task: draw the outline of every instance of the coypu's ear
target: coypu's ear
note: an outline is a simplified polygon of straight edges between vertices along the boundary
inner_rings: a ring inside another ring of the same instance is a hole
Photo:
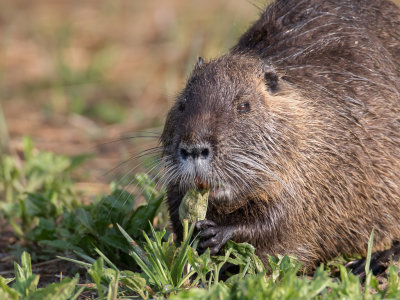
[[[270,67],[265,65],[263,65],[263,72],[264,80],[269,92],[272,94],[273,94],[279,91],[279,77],[277,73]]]
[[[199,56],[196,64],[195,68],[199,68],[203,65],[204,61],[203,58]]]

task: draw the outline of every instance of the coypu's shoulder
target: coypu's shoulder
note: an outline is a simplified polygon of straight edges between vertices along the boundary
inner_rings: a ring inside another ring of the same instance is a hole
[[[238,43],[232,48],[231,53],[245,53],[272,61],[279,65],[308,64],[314,63],[321,65],[331,62],[333,57],[337,57],[333,62],[340,63],[340,57],[356,56],[356,62],[362,59],[362,64],[369,63],[365,59],[365,53],[372,51],[377,51],[369,56],[373,58],[377,54],[388,57],[386,61],[389,65],[394,62],[399,73],[400,68],[400,17],[399,8],[389,0],[329,0],[325,1],[313,0],[277,0],[266,8],[259,19],[243,34]]]
[[[368,104],[371,93],[380,94],[382,98],[388,97],[387,90],[392,90],[389,94],[393,93],[393,87],[397,94],[400,90],[400,9],[392,2],[388,0],[330,0],[326,1],[310,0],[278,0],[267,7],[257,22],[251,26],[229,53],[235,55],[240,54],[256,57],[271,64],[282,77],[305,95],[319,98],[321,93],[328,93],[338,98],[346,98],[362,105]]]

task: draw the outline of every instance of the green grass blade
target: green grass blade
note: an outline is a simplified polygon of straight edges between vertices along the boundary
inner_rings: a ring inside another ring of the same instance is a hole
[[[170,282],[167,276],[164,271],[162,266],[159,260],[155,257],[153,257],[153,255],[148,256],[148,257],[151,264],[156,278],[160,281],[163,286],[169,283],[171,283]]]
[[[76,292],[70,299],[70,300],[74,300],[78,299],[78,298],[84,290],[85,288],[86,287],[82,287],[80,288],[76,291]]]
[[[165,234],[165,229],[162,231],[160,235],[158,235],[154,229],[154,228],[150,221],[149,223],[150,227],[153,237],[155,241],[155,243],[157,250],[157,256],[158,254],[161,258],[162,256],[162,260],[165,261],[165,257],[162,248],[162,238]]]
[[[93,258],[80,252],[76,251],[74,251],[75,254],[81,257],[87,261],[91,264],[92,264],[97,260]]]
[[[96,253],[98,253],[111,268],[118,272],[119,272],[118,268],[101,252],[98,248],[95,248]]]
[[[28,253],[24,251],[22,255],[21,256],[21,265],[25,272],[26,277],[27,276],[31,276],[32,274],[31,258],[29,254]]]
[[[366,279],[365,277],[364,292],[364,299],[368,299],[370,294],[371,284],[373,277],[372,271],[370,269],[370,265],[372,253],[373,242],[374,232],[374,228],[373,228],[370,236],[368,244],[368,248],[366,260],[365,269],[365,273]]]
[[[137,254],[141,261],[142,261],[148,266],[150,266],[147,256],[145,252],[129,235],[118,223],[117,226],[120,231],[131,246],[134,252]]]
[[[61,256],[56,256],[57,258],[67,261],[83,266],[87,268],[90,268],[92,265],[89,263],[84,262],[70,258]]]
[[[194,223],[191,227],[187,238],[182,245],[178,255],[171,269],[171,274],[175,287],[179,283],[183,273],[185,265],[187,264],[188,260],[188,253],[190,248],[189,243],[194,230]]]
[[[182,278],[178,283],[176,287],[179,288],[188,280],[189,280],[190,277],[196,273],[196,272],[197,271],[193,270],[191,271]],[[191,283],[193,284],[195,281],[195,280]]]
[[[366,259],[365,270],[365,274],[367,275],[370,269],[370,265],[372,252],[373,243],[374,233],[374,228],[373,228],[369,239],[368,246],[368,250]]]
[[[107,296],[107,300],[115,300],[117,299],[119,283],[120,274],[119,271],[116,271],[116,275],[113,279],[109,284],[108,294]]]
[[[166,285],[167,283],[171,284],[173,283],[169,268],[168,267],[163,254],[162,253],[162,248],[157,246],[158,242],[152,242],[149,238],[145,232],[143,232],[143,235],[147,243],[148,247],[147,251],[150,262],[161,278],[165,279],[163,281]],[[157,240],[157,237],[155,232],[153,229],[153,233],[156,240]]]
[[[163,286],[160,283],[154,273],[150,269],[147,265],[147,264],[143,262],[143,260],[139,257],[137,253],[133,251],[130,251],[129,253],[134,259],[144,273],[150,278],[154,281],[155,285],[156,285],[160,288],[158,289],[162,289]]]

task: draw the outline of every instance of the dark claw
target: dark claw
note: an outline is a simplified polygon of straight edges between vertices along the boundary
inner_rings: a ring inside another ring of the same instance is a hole
[[[382,274],[387,268],[391,259],[396,260],[399,258],[400,248],[400,243],[395,242],[392,248],[388,250],[381,251],[371,254],[370,270],[372,270],[373,274],[376,275]],[[359,276],[364,279],[365,275],[365,269],[366,259],[365,258],[347,263],[346,267],[351,269],[352,273]]]
[[[216,223],[210,220],[204,220],[196,222],[195,227],[196,230],[201,231],[210,227],[215,227],[217,226]]]
[[[350,269],[354,275],[357,275],[361,277],[365,276],[364,272],[365,266],[365,258],[349,262],[345,265],[345,267]]]
[[[202,241],[204,242],[199,243],[199,247],[203,249],[210,248],[210,249],[218,245],[218,240],[214,237],[209,239]]]
[[[199,237],[202,239],[209,238],[215,236],[217,234],[218,230],[216,227],[213,227],[205,229],[200,232]]]
[[[215,247],[212,249],[210,249],[210,255],[215,255],[220,251],[220,247]]]

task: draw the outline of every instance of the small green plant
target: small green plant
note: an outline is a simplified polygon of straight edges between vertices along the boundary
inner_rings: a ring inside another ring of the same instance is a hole
[[[120,188],[115,183],[111,185],[112,194],[96,199],[90,204],[84,205],[78,201],[79,196],[73,190],[72,170],[81,164],[88,156],[84,155],[71,158],[61,155],[35,150],[32,141],[26,137],[23,142],[24,162],[18,164],[15,158],[8,156],[0,157],[0,214],[12,227],[16,236],[23,241],[25,246],[18,244],[13,246],[14,252],[17,257],[24,249],[33,252],[33,258],[45,260],[66,251],[73,251],[90,255],[96,254],[94,250],[95,245],[113,260],[127,266],[134,262],[128,254],[124,238],[116,227],[117,223],[122,225],[130,235],[139,240],[143,238],[141,231],[150,232],[149,220],[153,220],[159,212],[165,193],[156,189],[155,184],[146,174],[136,174],[133,179],[144,198],[144,202],[140,204],[135,202],[137,197]]]
[[[58,237],[55,231],[59,221],[67,213],[78,207],[77,195],[73,191],[72,187],[71,172],[87,157],[84,155],[71,158],[62,155],[58,155],[48,152],[41,152],[34,149],[32,141],[28,138],[24,138],[23,143],[23,154],[24,162],[20,163],[17,158],[6,155],[0,157],[0,213],[12,227],[16,236],[22,240],[29,246],[33,247],[36,242],[47,239],[57,239]],[[48,257],[45,253],[43,257]],[[20,247],[16,244],[16,248]]]
[[[40,276],[32,273],[31,258],[28,253],[24,252],[21,256],[21,265],[14,263],[15,278],[4,278],[0,275],[0,299],[8,300],[29,299],[41,300],[44,299],[77,299],[83,290],[83,288],[77,288],[77,284],[79,279],[77,276],[73,279],[68,278],[68,277],[57,283],[53,283],[43,288],[38,288],[39,278]],[[10,288],[9,284],[14,282]]]
[[[238,266],[239,268],[239,273],[229,279],[231,283],[241,279],[247,275],[255,275],[259,272],[264,272],[265,270],[261,262],[254,253],[254,247],[248,244],[237,244],[233,242],[228,242],[224,256],[210,257],[209,249],[200,256],[195,249],[198,241],[192,237],[193,233],[193,225],[189,230],[187,225],[183,227],[189,231],[184,234],[185,238],[180,245],[176,245],[171,236],[166,240],[164,240],[165,230],[159,231],[155,231],[152,227],[152,239],[145,233],[143,233],[145,240],[143,248],[138,245],[121,226],[117,226],[130,244],[131,248],[130,254],[135,260],[142,270],[142,277],[146,279],[146,285],[152,288],[155,294],[164,296],[173,294],[180,290],[201,286],[210,288],[215,284],[219,282],[219,278],[222,267],[227,263]]]
[[[121,224],[132,237],[139,240],[143,240],[142,231],[150,232],[150,222],[154,219],[158,213],[165,196],[164,192],[160,192],[155,189],[155,184],[144,174],[136,174],[135,180],[144,197],[145,202],[135,208],[136,198],[132,194],[120,189],[115,185],[112,186],[113,191],[111,195],[104,197],[99,201],[90,205],[82,206],[67,214],[62,224],[61,228],[68,229],[60,233],[64,242],[61,248],[67,249],[90,255],[95,255],[94,247],[96,247],[106,254],[110,259],[120,265],[126,267],[135,263],[129,255],[129,251],[126,246],[126,242],[116,226],[117,224]],[[52,240],[41,241],[41,243],[51,246],[60,242]]]
[[[152,228],[153,241],[148,237],[146,233],[143,233],[145,239],[144,250],[139,247],[137,243],[133,240],[123,228],[119,226],[119,228],[131,246],[130,254],[141,268],[149,286],[151,286],[159,293],[168,294],[184,286],[190,285],[189,278],[196,272],[193,270],[187,271],[188,261],[188,254],[190,247],[189,243],[191,239],[187,238],[178,248],[172,240],[172,235],[167,241],[163,241],[166,232],[165,230],[157,232]],[[193,230],[192,228],[189,237]]]

